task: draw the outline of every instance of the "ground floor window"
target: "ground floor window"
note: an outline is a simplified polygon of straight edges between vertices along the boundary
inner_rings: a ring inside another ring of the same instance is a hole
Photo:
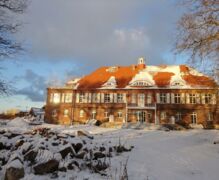
[[[119,111],[118,114],[118,118],[122,118],[123,116],[123,115],[122,111]]]
[[[208,121],[213,121],[213,113],[209,112],[208,115]]]
[[[93,109],[91,117],[92,116],[91,118],[93,119],[96,119],[96,111],[94,110]]]
[[[80,118],[84,117],[84,110],[80,110],[79,115]]]
[[[191,120],[192,124],[196,124],[197,122],[197,113],[193,112],[191,115]]]
[[[69,113],[69,110],[67,109],[65,109],[63,115],[64,113],[64,117],[68,117]]]
[[[104,112],[104,117],[107,118],[109,118],[109,112],[107,111]]]
[[[176,115],[176,121],[181,121],[182,120],[182,116],[181,112],[177,112]]]
[[[164,111],[162,111],[160,115],[161,120],[166,119],[166,112]]]
[[[52,112],[52,117],[57,117],[57,110],[55,108]]]

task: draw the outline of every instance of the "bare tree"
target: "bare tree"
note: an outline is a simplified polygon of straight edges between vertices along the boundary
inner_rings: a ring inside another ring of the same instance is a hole
[[[190,54],[190,62],[196,64],[208,61],[209,63],[213,64],[214,76],[215,74],[218,78],[219,72],[219,14],[219,0],[181,0],[179,4],[186,7],[188,11],[182,16],[178,23],[178,32],[176,46],[177,52],[180,53],[185,52]]]
[[[26,8],[27,4],[27,0],[0,0],[0,62],[2,61],[6,58],[8,58],[22,50],[22,47],[20,43],[16,41],[13,35],[17,32],[18,28],[19,30],[20,23],[18,22],[14,19],[15,15],[23,13]],[[9,87],[8,83],[2,79],[0,79],[0,95],[5,94],[7,94]]]

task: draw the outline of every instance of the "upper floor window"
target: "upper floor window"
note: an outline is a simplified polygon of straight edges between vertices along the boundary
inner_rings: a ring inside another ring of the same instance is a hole
[[[117,101],[118,103],[122,103],[123,101],[123,94],[119,93],[117,95]]]
[[[205,94],[204,96],[205,102],[206,104],[210,104],[212,100],[212,95],[210,94]]]
[[[165,93],[161,93],[160,96],[160,103],[167,103],[167,94]]]
[[[94,102],[94,103],[98,102],[98,95],[100,94],[94,93],[92,95],[92,102]]]
[[[81,103],[85,102],[85,93],[80,93],[79,96],[79,103]]]
[[[52,102],[55,103],[60,103],[60,97],[61,97],[60,93],[55,93],[53,94],[53,98]]]
[[[196,104],[196,94],[189,94],[189,103],[192,104]]]
[[[108,93],[104,94],[104,101],[105,103],[109,103],[110,101],[110,95],[111,94]]]
[[[137,97],[136,99],[137,95],[136,94],[132,94],[131,98],[131,102],[132,104],[136,104],[136,103],[137,99],[136,101]]]
[[[179,93],[175,94],[174,95],[174,103],[179,104],[181,103],[181,97]]]
[[[151,94],[147,94],[147,104],[151,104],[152,102],[152,95]]]
[[[63,100],[61,100],[65,103],[71,103],[72,101],[72,93],[64,93],[63,96]]]

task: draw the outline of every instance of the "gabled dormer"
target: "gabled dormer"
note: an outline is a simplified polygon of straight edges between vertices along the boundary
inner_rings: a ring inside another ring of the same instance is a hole
[[[117,84],[116,80],[114,76],[111,76],[108,80],[108,81],[103,84],[102,87],[109,88],[116,88]]]

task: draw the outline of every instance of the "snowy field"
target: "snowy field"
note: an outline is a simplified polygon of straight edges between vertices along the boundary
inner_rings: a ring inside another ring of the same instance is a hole
[[[82,171],[75,171],[59,172],[57,179],[83,179],[96,180],[100,179],[119,180],[122,169],[127,160],[127,166],[128,178],[131,180],[219,180],[219,144],[214,144],[213,141],[219,141],[219,130],[204,130],[172,131],[145,130],[123,129],[108,129],[83,125],[85,126],[68,127],[57,125],[50,125],[46,124],[35,126],[31,126],[22,119],[17,119],[14,121],[10,122],[6,125],[1,125],[0,130],[3,130],[23,133],[37,127],[46,127],[50,128],[54,131],[63,134],[72,134],[77,135],[78,130],[83,131],[90,135],[94,138],[87,140],[90,144],[98,146],[98,145],[111,146],[111,145],[124,144],[126,147],[135,146],[130,152],[121,153],[123,154],[113,156],[110,160],[111,165],[105,172],[110,176],[102,176],[96,173],[92,173],[88,170]],[[35,175],[29,171],[30,175],[25,172],[25,176],[23,179],[27,180],[31,179],[32,180],[40,179],[44,180],[51,179],[51,175]],[[0,171],[1,179],[4,179],[4,168]],[[1,141],[5,141],[5,139],[0,134]],[[85,138],[83,137],[76,137],[74,141],[78,141],[78,138]],[[0,151],[0,155],[3,156],[2,151]]]

